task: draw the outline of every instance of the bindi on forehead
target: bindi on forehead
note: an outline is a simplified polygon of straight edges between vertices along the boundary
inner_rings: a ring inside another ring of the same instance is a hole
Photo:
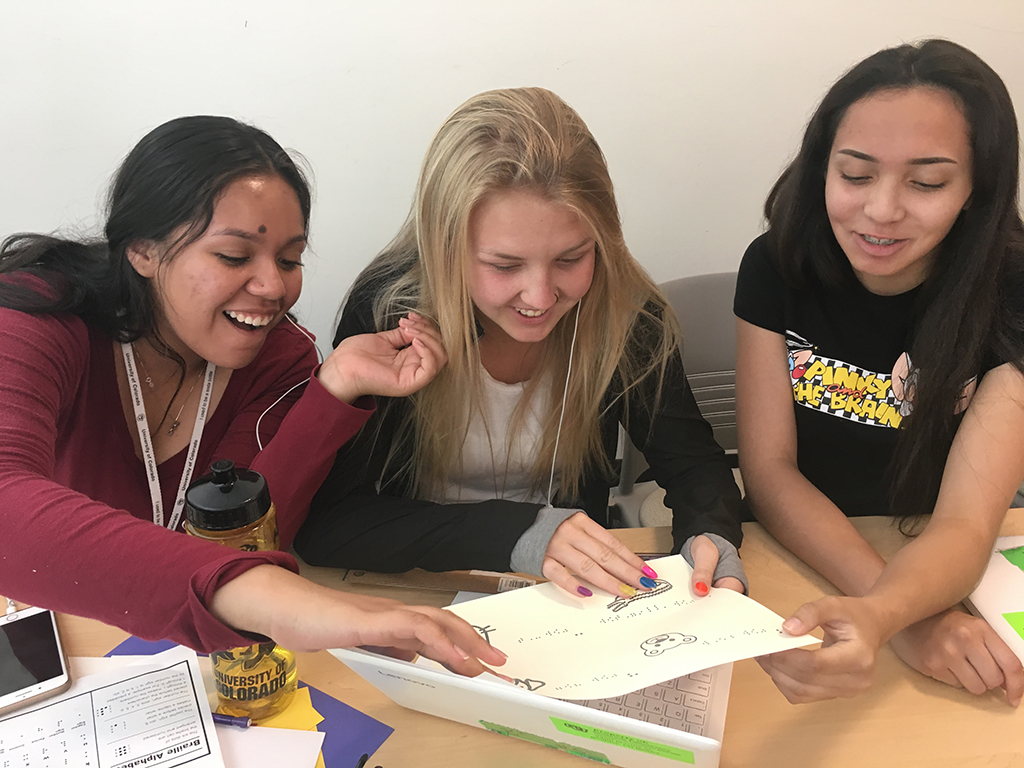
[[[265,234],[267,231],[267,227],[264,225],[260,225],[258,228],[258,232],[261,234]]]

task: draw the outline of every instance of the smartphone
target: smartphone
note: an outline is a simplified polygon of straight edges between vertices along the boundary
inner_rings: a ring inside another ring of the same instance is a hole
[[[59,636],[55,617],[52,611],[39,608],[28,608],[12,614],[0,615],[0,717],[12,710],[67,690],[71,683],[67,661]]]

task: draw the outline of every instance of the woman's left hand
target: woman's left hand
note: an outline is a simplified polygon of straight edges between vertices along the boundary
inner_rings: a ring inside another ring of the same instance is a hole
[[[379,333],[351,336],[343,340],[322,365],[318,373],[318,378],[325,388],[342,401],[350,403],[364,395],[377,395],[391,397],[402,397],[410,395],[429,383],[448,361],[438,329],[428,320],[410,312],[408,316],[400,319],[397,328]]]
[[[713,582],[713,577],[719,558],[719,551],[715,544],[707,536],[701,535],[695,538],[690,546],[690,552],[694,562],[691,580],[691,585],[695,593],[702,596],[708,594],[708,585],[718,588],[726,588],[743,594],[745,590],[743,584],[739,579],[729,576],[723,577]]]
[[[987,622],[955,607],[911,625],[892,637],[890,644],[899,657],[916,670],[954,687],[963,688],[974,694],[979,695],[997,687],[1002,687],[1011,706],[1019,706],[1024,690],[1024,669],[1020,660],[995,632]]]

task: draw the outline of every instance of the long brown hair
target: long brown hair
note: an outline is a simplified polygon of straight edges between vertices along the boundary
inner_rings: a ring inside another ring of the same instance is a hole
[[[999,76],[973,52],[951,41],[936,39],[883,50],[855,65],[832,86],[810,119],[799,153],[775,184],[765,205],[772,248],[789,283],[799,285],[811,277],[836,288],[843,284],[846,258],[829,225],[824,196],[825,173],[836,132],[850,105],[880,91],[927,87],[947,92],[962,110],[969,128],[973,172],[970,205],[964,209],[941,244],[937,258],[918,295],[910,355],[918,375],[911,415],[903,422],[890,471],[890,512],[904,518],[930,512],[936,501],[946,459],[960,421],[958,403],[966,383],[990,365],[1009,361],[1023,371],[1024,349],[1024,230],[1018,205],[1019,166],[1018,129],[1011,98]]]

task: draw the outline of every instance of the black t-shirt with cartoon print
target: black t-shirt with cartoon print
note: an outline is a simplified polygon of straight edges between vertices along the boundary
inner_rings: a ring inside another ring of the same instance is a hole
[[[798,291],[786,285],[771,256],[766,236],[762,235],[748,247],[739,269],[733,312],[744,321],[785,336],[793,388],[797,435],[798,466],[802,474],[849,516],[888,514],[886,471],[895,447],[898,426],[909,409],[903,394],[909,387],[907,349],[909,345],[917,288],[896,296],[873,295],[856,280],[851,268],[846,287],[837,291],[814,281]]]

